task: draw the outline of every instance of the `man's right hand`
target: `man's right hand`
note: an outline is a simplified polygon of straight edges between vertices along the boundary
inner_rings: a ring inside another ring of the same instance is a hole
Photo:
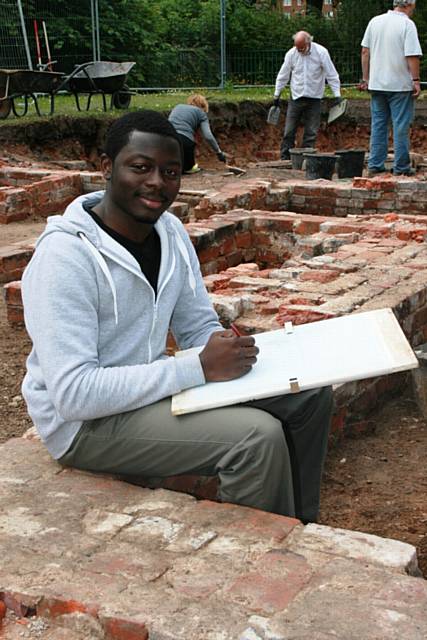
[[[233,331],[228,330],[213,333],[205,347],[199,355],[206,381],[226,381],[241,377],[250,371],[252,367],[256,362],[259,349],[255,345],[255,339],[251,336],[236,336]]]
[[[275,107],[279,107],[280,105],[280,97],[274,97],[273,104]]]

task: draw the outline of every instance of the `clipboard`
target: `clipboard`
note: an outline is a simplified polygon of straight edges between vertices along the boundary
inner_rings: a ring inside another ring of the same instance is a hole
[[[173,415],[180,415],[282,394],[297,393],[308,389],[373,377],[416,368],[420,364],[390,307],[378,310],[358,313],[301,325],[285,324],[284,328],[254,335],[255,341],[260,350],[257,362],[250,372],[241,378],[224,382],[211,382],[182,391],[172,397],[171,410]],[[186,351],[179,352],[179,357],[185,357]]]

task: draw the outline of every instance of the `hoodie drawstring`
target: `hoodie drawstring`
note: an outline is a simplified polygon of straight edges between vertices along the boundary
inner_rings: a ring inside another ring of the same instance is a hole
[[[191,266],[190,259],[187,248],[184,242],[179,233],[175,230],[175,237],[177,244],[179,250],[187,266],[188,270],[189,285],[193,292],[193,295],[196,296],[196,280]]]
[[[115,320],[115,324],[118,325],[118,317],[117,294],[115,284],[107,265],[105,260],[101,254],[82,232],[79,232],[78,235],[80,238],[86,245],[92,253],[100,267],[106,278],[110,286],[112,292],[114,309]]]

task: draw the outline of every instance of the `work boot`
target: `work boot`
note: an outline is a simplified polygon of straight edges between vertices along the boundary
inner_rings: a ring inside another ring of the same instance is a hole
[[[385,168],[376,168],[372,167],[374,168],[368,168],[368,169],[367,173],[368,177],[373,177],[378,175],[379,174],[387,173]]]
[[[406,170],[401,172],[396,172],[398,171],[393,170],[393,175],[399,176],[403,175],[404,176],[415,176],[416,174],[416,170],[412,168],[410,168]]]

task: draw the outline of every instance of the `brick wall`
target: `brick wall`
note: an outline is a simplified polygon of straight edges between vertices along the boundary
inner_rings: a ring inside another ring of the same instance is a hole
[[[82,180],[79,172],[61,171],[44,171],[33,169],[8,168],[2,167],[0,171],[0,224],[6,224],[12,222],[24,220],[31,215],[47,216],[56,213],[60,214],[73,199],[82,193]]]

